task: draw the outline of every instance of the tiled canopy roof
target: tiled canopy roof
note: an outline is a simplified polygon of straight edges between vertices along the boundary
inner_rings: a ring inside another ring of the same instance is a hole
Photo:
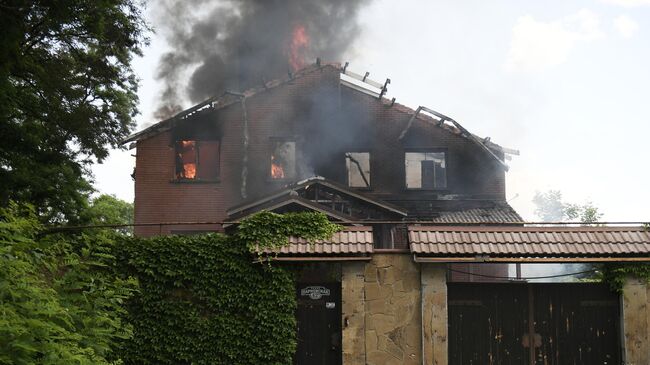
[[[293,255],[291,256],[310,255],[337,255],[346,254],[350,255],[369,254],[373,252],[373,236],[371,227],[345,227],[345,229],[333,235],[331,239],[327,240],[319,240],[312,242],[302,238],[290,237],[289,244],[275,251],[271,250],[265,250],[264,254]]]
[[[644,257],[650,259],[650,232],[640,227],[493,227],[489,226],[479,227],[445,226],[409,226],[409,239],[411,251],[416,254],[440,257],[474,257],[478,256],[499,257]]]

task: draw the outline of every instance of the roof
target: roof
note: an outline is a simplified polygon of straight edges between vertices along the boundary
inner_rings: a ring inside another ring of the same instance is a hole
[[[402,208],[377,199],[371,198],[350,189],[342,185],[326,179],[320,176],[314,176],[292,183],[277,191],[264,196],[249,200],[228,209],[226,213],[230,216],[237,216],[246,210],[247,215],[265,208],[266,203],[280,199],[286,196],[291,196],[295,197],[296,191],[310,186],[314,184],[319,184],[365,202],[371,205],[384,209],[402,216],[406,216],[407,212]]]
[[[358,75],[346,70],[337,63],[323,63],[317,62],[283,78],[266,82],[262,85],[247,90],[242,93],[226,91],[222,95],[210,98],[192,107],[182,111],[170,118],[161,121],[131,135],[121,142],[124,144],[148,138],[171,129],[177,121],[188,118],[197,113],[218,110],[240,102],[243,97],[247,98],[289,83],[296,79],[300,78],[325,68],[333,68],[346,75],[354,77]],[[415,110],[383,97],[383,93],[387,90],[384,84],[382,93],[376,95],[379,102],[387,104],[399,111],[412,116],[408,129],[414,119],[431,122],[435,125],[452,133],[463,137],[476,144],[494,158],[502,166],[507,169],[507,166],[499,156],[495,155],[494,150],[501,153],[518,154],[518,151],[513,150],[502,147],[495,143],[491,142],[489,138],[481,138],[471,133],[453,119],[422,106]],[[365,85],[376,87],[376,82],[363,77],[361,86],[342,80],[341,85],[357,91],[365,92]],[[439,120],[419,112],[423,110],[439,118]],[[375,96],[374,92],[365,93]]]
[[[430,218],[433,223],[463,224],[468,223],[518,223],[522,224],[523,220],[519,214],[512,208],[506,204],[488,208],[480,208],[468,209],[457,211],[442,211],[438,212],[439,216]]]
[[[650,261],[650,232],[642,227],[554,227],[480,226],[476,227],[448,226],[418,226],[410,225],[409,230],[409,239],[411,251],[416,254],[421,255],[451,258],[456,257],[483,257],[484,261],[497,260],[501,258],[554,258],[607,257],[611,258],[632,257],[639,257]]]
[[[289,244],[276,250],[265,249],[262,253],[270,254],[298,256],[317,255],[360,255],[369,254],[373,252],[373,236],[371,227],[361,226],[363,227],[347,227],[342,231],[336,233],[328,240],[318,240],[311,242],[303,238],[289,237]]]

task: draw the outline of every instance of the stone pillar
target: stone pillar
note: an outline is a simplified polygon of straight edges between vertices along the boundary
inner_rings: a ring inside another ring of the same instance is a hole
[[[365,328],[364,278],[365,262],[349,262],[342,265],[342,349],[343,365],[365,365],[366,361],[364,328]]]
[[[638,279],[629,277],[626,281],[623,288],[623,320],[624,342],[624,360],[626,365],[641,365],[650,364],[650,310],[648,303],[650,288],[646,283]]]
[[[447,298],[446,271],[446,264],[422,264],[421,271],[422,311],[422,347],[423,365],[448,365],[448,333]]]

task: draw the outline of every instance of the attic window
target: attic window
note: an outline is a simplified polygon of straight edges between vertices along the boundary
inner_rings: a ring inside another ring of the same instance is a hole
[[[345,154],[346,160],[346,165],[348,176],[348,186],[353,187],[357,187],[370,188],[370,153],[366,152],[351,152]]]
[[[447,187],[446,172],[446,157],[444,152],[405,152],[406,189],[443,189]]]
[[[270,159],[270,177],[275,180],[290,179],[294,178],[296,174],[296,159],[295,142],[293,141],[279,140],[272,140],[272,149]]]
[[[217,180],[219,176],[219,156],[220,152],[219,145],[219,141],[180,140],[176,142],[176,167],[175,178],[181,180],[205,180],[203,181]]]

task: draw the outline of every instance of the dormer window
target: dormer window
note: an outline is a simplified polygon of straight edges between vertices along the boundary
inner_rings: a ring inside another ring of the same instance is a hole
[[[194,180],[213,181],[218,179],[219,175],[219,141],[215,140],[214,141],[180,140],[175,143],[176,161],[176,167],[175,176],[177,180]]]
[[[446,171],[446,156],[445,152],[405,152],[406,189],[445,189],[447,186]]]
[[[362,188],[370,188],[370,152],[350,152],[345,154],[346,160],[346,165],[348,176],[348,186]]]
[[[296,158],[295,141],[279,140],[272,140],[272,147],[270,159],[270,178],[276,180],[293,179],[296,174]]]

